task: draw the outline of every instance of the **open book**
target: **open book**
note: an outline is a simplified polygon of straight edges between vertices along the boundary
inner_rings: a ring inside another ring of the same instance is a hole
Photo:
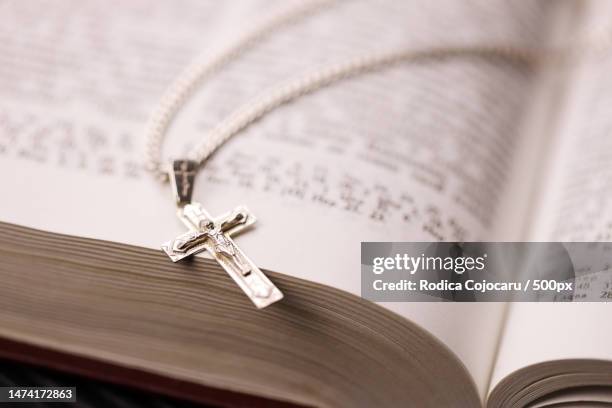
[[[0,5],[0,187],[0,338],[0,354],[48,364],[208,402],[251,405],[475,407],[480,406],[559,406],[572,402],[612,402],[612,306],[604,303],[529,304],[371,303],[360,298],[360,241],[487,240],[607,241],[612,238],[612,149],[610,105],[612,101],[612,50],[592,45],[597,53],[580,53],[567,65],[529,66],[497,60],[452,59],[400,66],[347,80],[280,108],[229,142],[205,165],[196,180],[195,198],[216,216],[244,203],[259,218],[256,227],[235,240],[284,292],[285,300],[259,312],[216,264],[203,256],[190,263],[171,263],[159,246],[184,231],[176,218],[170,187],[158,183],[142,170],[143,126],[166,86],[194,57],[205,58],[228,45],[244,30],[291,6],[293,2],[117,2],[64,1],[48,3],[10,2]],[[197,93],[173,125],[164,149],[168,157],[183,157],[210,127],[248,100],[277,83],[324,64],[410,43],[415,49],[452,44],[507,45],[536,48],[550,44],[577,44],[591,32],[605,31],[612,9],[608,2],[460,1],[341,2],[273,35],[219,73]]]

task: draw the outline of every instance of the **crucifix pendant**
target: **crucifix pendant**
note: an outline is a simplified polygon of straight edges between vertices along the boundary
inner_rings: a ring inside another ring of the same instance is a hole
[[[191,198],[197,166],[196,162],[185,160],[175,160],[170,175],[178,207],[177,216],[187,227],[189,231],[163,244],[162,248],[174,263],[199,252],[207,251],[223,268],[246,294],[257,308],[263,308],[283,298],[283,294],[267,277],[242,251],[233,241],[231,236],[239,233],[253,225],[256,220],[246,207],[240,206],[228,213],[216,218],[211,217],[209,213],[197,202],[192,202]]]

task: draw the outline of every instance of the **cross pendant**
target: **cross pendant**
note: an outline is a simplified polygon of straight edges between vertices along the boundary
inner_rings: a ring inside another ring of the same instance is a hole
[[[172,179],[176,197],[179,205],[178,214],[179,219],[188,227],[189,231],[163,244],[162,248],[174,263],[197,253],[206,251],[215,259],[247,295],[257,308],[263,308],[283,298],[283,294],[267,277],[242,251],[233,241],[231,236],[239,233],[253,225],[256,220],[246,207],[240,206],[233,211],[216,218],[211,217],[209,213],[197,202],[191,202],[191,193],[195,171],[190,168],[192,162],[181,161],[178,166],[176,161],[172,173]]]

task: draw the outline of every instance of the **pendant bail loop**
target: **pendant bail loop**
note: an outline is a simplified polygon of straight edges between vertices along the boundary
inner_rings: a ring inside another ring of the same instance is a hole
[[[180,159],[173,161],[169,174],[177,206],[182,207],[187,204],[191,203],[194,186],[195,177],[198,167],[198,161]]]

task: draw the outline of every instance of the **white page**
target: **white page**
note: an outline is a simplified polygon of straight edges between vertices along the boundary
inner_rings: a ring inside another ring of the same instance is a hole
[[[609,186],[612,175],[612,139],[610,135],[612,99],[612,83],[609,79],[609,73],[612,68],[612,52],[593,43],[593,52],[583,49],[585,53],[579,63],[571,67],[565,107],[554,140],[547,153],[552,157],[550,169],[540,192],[541,198],[530,238],[537,241],[612,241],[612,191]],[[492,382],[492,386],[514,371],[532,364],[560,359],[595,359],[612,360],[612,305],[608,303],[552,303],[540,304],[518,303],[512,305]],[[583,36],[589,37],[589,32],[612,33],[612,26],[609,21],[612,10],[611,3],[593,2],[585,11]],[[610,279],[608,274],[591,285],[603,288],[606,283],[601,279]],[[600,291],[588,293],[589,299],[599,296]]]
[[[360,241],[444,239],[462,241],[488,237],[496,208],[503,199],[506,178],[516,144],[513,138],[530,85],[526,71],[501,61],[458,61],[403,66],[348,81],[280,109],[225,145],[198,176],[195,198],[215,215],[245,203],[259,219],[257,227],[236,241],[260,266],[360,294]],[[221,8],[216,2],[143,3],[67,2],[52,2],[46,7],[17,2],[0,5],[0,53],[6,62],[0,69],[0,184],[3,189],[0,220],[52,231],[156,248],[184,230],[176,218],[169,187],[157,183],[140,169],[144,125],[148,114],[172,78],[203,49],[210,54],[259,20],[291,4],[287,2],[233,2]],[[170,131],[166,154],[181,155],[204,136],[205,131],[247,99],[280,80],[329,62],[403,44],[416,47],[463,42],[530,44],[537,39],[545,10],[538,1],[515,4],[479,0],[457,9],[455,2],[379,2],[355,1],[341,4],[266,41],[214,78],[186,108]],[[393,304],[387,307],[425,327],[456,352],[469,369],[483,394],[495,351],[503,307],[496,304]]]

